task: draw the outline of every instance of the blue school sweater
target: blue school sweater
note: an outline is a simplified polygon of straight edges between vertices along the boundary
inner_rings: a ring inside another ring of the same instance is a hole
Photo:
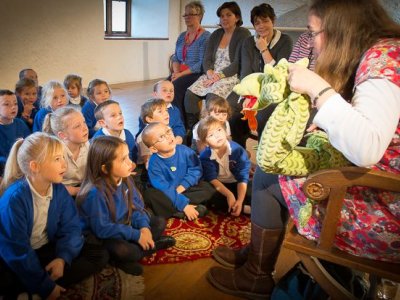
[[[138,154],[138,149],[136,144],[135,139],[129,130],[125,129],[124,128],[125,136],[125,142],[127,143],[129,151],[129,156],[132,161],[136,163],[137,162]],[[100,136],[104,136],[106,135],[103,130],[102,128],[95,132],[95,133],[93,136],[92,140]]]
[[[197,185],[202,175],[202,170],[200,161],[195,152],[191,149],[184,145],[176,145],[176,150],[174,155],[168,158],[161,158],[158,154],[154,154],[149,158],[148,173],[151,185],[155,188],[163,192],[172,202],[175,208],[180,211],[183,211],[184,207],[189,203],[189,199],[185,195],[176,193],[176,189],[180,184],[187,189],[192,186]]]
[[[82,113],[84,117],[89,130],[89,138],[93,137],[96,131],[94,128],[97,122],[96,117],[95,119],[94,111],[96,107],[96,105],[93,101],[89,100],[83,105],[82,109]]]
[[[15,142],[19,138],[23,138],[27,137],[30,133],[29,129],[23,120],[15,118],[12,124],[4,125],[0,125],[0,169],[3,170],[11,148]]]
[[[182,137],[182,139],[186,136],[186,131],[183,123],[181,118],[181,114],[179,108],[173,105],[171,105],[168,109],[169,117],[170,117],[169,121],[169,125],[173,131],[174,135]],[[139,118],[139,130],[137,134],[136,133],[136,137],[140,134],[146,125],[140,117]]]
[[[248,183],[249,179],[249,174],[251,163],[249,159],[245,149],[234,141],[229,141],[231,149],[231,155],[229,155],[229,168],[231,172],[235,178],[237,182],[241,182]],[[200,158],[203,169],[204,180],[209,181],[209,182],[215,179],[218,179],[219,169],[219,165],[217,161],[210,159],[211,155],[211,151],[210,147],[206,147],[200,154]]]
[[[47,271],[42,267],[34,249],[32,249],[30,242],[33,225],[33,203],[32,192],[26,179],[22,178],[10,185],[3,194],[0,200],[0,256],[18,277],[30,293],[38,293],[44,300],[51,293],[56,284],[50,277]],[[70,264],[73,259],[78,256],[83,245],[84,241],[81,231],[79,217],[74,201],[67,191],[63,184],[53,184],[53,195],[48,212],[47,229],[48,241],[56,244],[56,257],[62,258],[66,264]]]
[[[140,229],[145,227],[150,228],[150,220],[147,214],[144,210],[144,205],[135,189],[132,194],[129,205],[133,204],[135,208],[128,224],[126,218],[128,211],[127,205],[124,199],[123,195],[128,193],[128,187],[123,181],[112,194],[113,200],[115,205],[116,217],[115,221],[112,220],[111,215],[106,203],[106,194],[97,187],[93,187],[89,192],[80,207],[81,223],[83,227],[83,230],[90,230],[94,235],[100,239],[120,239],[137,242],[140,237]]]
[[[48,113],[52,112],[51,108],[41,108],[36,114],[34,119],[32,131],[33,133],[35,132],[42,131],[43,123],[45,118]]]

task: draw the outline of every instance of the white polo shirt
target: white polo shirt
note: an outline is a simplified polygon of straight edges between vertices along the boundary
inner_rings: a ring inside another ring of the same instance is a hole
[[[48,243],[47,226],[48,212],[53,193],[53,188],[51,184],[45,196],[40,195],[34,188],[30,182],[28,178],[27,179],[32,194],[33,202],[33,224],[32,233],[30,239],[31,247],[34,249],[39,249],[44,245]]]

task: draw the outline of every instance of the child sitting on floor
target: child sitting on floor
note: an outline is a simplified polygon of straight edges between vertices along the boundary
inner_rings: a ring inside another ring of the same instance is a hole
[[[235,216],[239,216],[244,206],[244,213],[250,213],[250,205],[251,195],[247,186],[249,181],[249,175],[251,164],[245,149],[235,142],[228,140],[225,124],[211,116],[201,120],[198,127],[198,135],[201,142],[208,146],[199,154],[203,169],[203,175],[204,179],[212,184],[218,193],[219,196],[212,198],[215,206],[228,212]]]
[[[64,81],[64,85],[68,92],[68,94],[70,98],[69,100],[71,104],[76,105],[80,107],[84,107],[82,106],[89,100],[84,96],[82,94],[82,78],[78,75],[72,74],[70,74],[65,77]]]
[[[0,176],[3,176],[5,164],[12,146],[17,139],[26,137],[30,134],[30,130],[22,120],[17,118],[16,117],[18,109],[17,100],[15,95],[12,91],[8,90],[0,90],[0,141],[1,139],[0,148]]]
[[[231,115],[231,109],[229,104],[227,100],[218,96],[216,96],[207,101],[205,110],[202,111],[202,117],[205,118],[211,116],[215,118],[223,124],[225,124],[225,129],[229,140],[231,139],[231,135],[230,126],[228,120]],[[191,144],[193,149],[198,153],[202,152],[206,145],[205,143],[200,140],[198,135],[198,131],[199,121],[193,128],[192,138],[192,142]]]
[[[144,194],[145,201],[155,214],[166,218],[170,217],[185,218],[193,220],[203,216],[207,213],[206,207],[200,204],[206,204],[209,199],[211,199],[214,193],[212,186],[208,182],[200,181],[202,174],[202,170],[199,158],[193,150],[183,145],[177,145],[171,128],[164,124],[160,123],[151,123],[143,130],[142,135],[143,141],[153,154],[149,159],[148,172],[150,182],[153,188],[147,189]]]
[[[38,110],[37,104],[37,88],[35,83],[33,80],[25,78],[20,80],[16,83],[15,92],[17,97],[18,105],[18,112],[17,117],[22,119],[26,124],[31,131],[33,125],[33,121]]]
[[[63,177],[63,182],[71,196],[76,196],[79,191],[85,172],[89,147],[88,136],[88,129],[82,114],[76,107],[67,106],[47,115],[44,121],[43,127],[43,131],[47,133],[52,134],[60,138],[64,145],[64,158],[67,162],[67,169]]]
[[[69,101],[67,92],[64,87],[60,82],[55,81],[51,81],[44,85],[40,105],[41,103],[41,108],[35,116],[33,124],[32,132],[42,131],[43,122],[46,115],[49,113],[67,105]]]
[[[162,236],[166,225],[165,219],[148,215],[145,210],[141,195],[135,187],[133,179],[130,175],[132,162],[129,158],[129,151],[126,143],[119,138],[112,136],[101,136],[92,141],[89,151],[87,169],[82,188],[77,199],[80,208],[81,218],[84,230],[92,232],[109,252],[111,261],[115,266],[132,275],[140,275],[143,271],[138,261],[145,256],[151,255],[158,250],[174,246],[175,238],[168,236]]]
[[[82,113],[86,121],[89,131],[89,138],[91,138],[100,127],[97,123],[94,113],[96,106],[107,100],[111,99],[111,90],[106,81],[99,79],[94,79],[88,84],[87,92],[89,99],[82,107]]]
[[[39,294],[42,299],[57,299],[64,290],[70,285],[79,282],[90,275],[101,270],[106,264],[108,260],[108,254],[101,246],[85,243],[82,234],[79,217],[75,203],[61,182],[66,169],[66,163],[63,158],[63,146],[57,137],[38,132],[16,142],[11,150],[6,166],[5,173],[0,189],[0,242],[1,246],[0,257],[0,298],[9,299],[16,299],[18,294],[26,291],[32,294]]]
[[[176,139],[176,144],[182,144],[185,138],[185,133],[186,133],[184,125],[181,118],[181,114],[179,108],[173,105],[172,102],[174,98],[174,87],[172,83],[168,80],[163,80],[156,82],[153,88],[153,96],[158,99],[162,99],[165,101],[167,109],[169,116],[169,125],[172,129]],[[142,131],[146,124],[146,123],[141,116],[139,119],[139,135],[141,131]]]
[[[137,152],[138,152],[135,140],[133,136],[129,130],[124,128],[124,117],[120,106],[118,102],[111,100],[107,100],[101,103],[96,107],[94,112],[97,123],[102,127],[94,134],[93,139],[94,139],[100,136],[114,136],[118,137],[127,143],[129,151],[129,155],[130,159],[134,162],[132,166],[132,172],[136,166],[135,162],[137,161]]]

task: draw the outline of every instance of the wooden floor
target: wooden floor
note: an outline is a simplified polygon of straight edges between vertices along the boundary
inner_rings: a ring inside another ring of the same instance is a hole
[[[145,291],[144,295],[146,299],[196,299],[200,300],[205,299],[241,299],[220,292],[208,283],[206,277],[206,273],[210,267],[218,265],[212,258],[206,258],[197,260],[197,261],[173,264],[168,264],[148,266],[144,266]],[[158,80],[120,84],[111,86],[112,92],[112,98],[120,103],[125,117],[125,127],[135,135],[138,128],[138,118],[140,114],[140,107],[146,100],[152,97],[152,90],[153,84]],[[282,252],[278,262],[276,278],[279,278],[298,258],[286,252]],[[252,152],[252,161],[255,157],[252,147],[254,142],[249,141],[247,149]]]

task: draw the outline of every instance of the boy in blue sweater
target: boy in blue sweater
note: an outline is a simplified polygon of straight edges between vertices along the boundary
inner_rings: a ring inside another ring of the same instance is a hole
[[[143,130],[142,135],[143,141],[153,154],[150,158],[148,166],[148,173],[150,181],[153,188],[147,189],[144,194],[145,201],[157,216],[169,217],[186,218],[190,220],[194,220],[205,215],[207,211],[204,204],[211,199],[214,193],[212,186],[208,183],[200,180],[202,175],[202,170],[199,158],[193,150],[183,145],[177,145],[171,128],[161,123],[151,123]]]
[[[17,139],[26,137],[31,133],[25,122],[18,118],[16,118],[18,110],[17,98],[13,92],[9,90],[0,90],[0,141],[1,139],[0,148],[0,176],[3,176],[5,164],[12,146]]]
[[[210,116],[200,121],[198,129],[198,134],[200,141],[208,146],[200,154],[200,158],[203,168],[203,173],[204,179],[212,184],[219,195],[213,199],[217,208],[226,210],[234,216],[239,216],[243,207],[245,213],[250,213],[250,203],[251,195],[246,191],[252,190],[247,187],[249,180],[249,175],[251,164],[245,149],[235,142],[228,140],[225,125],[215,118]]]
[[[184,125],[182,121],[181,114],[179,108],[171,104],[174,98],[174,87],[172,83],[168,80],[162,80],[154,84],[153,90],[153,96],[156,98],[163,99],[166,103],[167,110],[169,115],[169,125],[172,129],[175,136],[176,142],[178,144],[182,144],[184,140],[186,132]],[[139,130],[138,135],[143,130],[146,124],[142,117],[139,117]]]
[[[102,127],[94,134],[93,139],[94,139],[100,136],[114,136],[118,137],[127,143],[129,151],[129,157],[133,162],[137,161],[137,156],[138,152],[135,140],[131,132],[124,128],[124,117],[119,103],[113,100],[107,100],[101,103],[95,108],[94,113],[97,123]],[[137,164],[133,163],[132,170],[136,169],[135,168]]]

